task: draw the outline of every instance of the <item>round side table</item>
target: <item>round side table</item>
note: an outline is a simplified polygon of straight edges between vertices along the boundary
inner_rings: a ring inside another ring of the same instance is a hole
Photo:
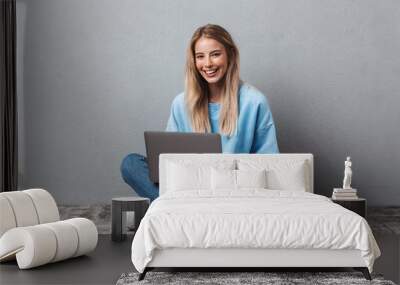
[[[118,198],[112,198],[112,241],[122,241],[126,239],[126,235],[123,230],[123,227],[126,223],[126,213],[124,212],[133,211],[135,214],[135,232],[139,225],[141,220],[145,214],[149,206],[150,202],[149,198],[137,197],[118,197]]]

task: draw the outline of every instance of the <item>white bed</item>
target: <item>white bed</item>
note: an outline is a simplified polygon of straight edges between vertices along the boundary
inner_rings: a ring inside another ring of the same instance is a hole
[[[320,195],[313,194],[313,158],[311,154],[279,154],[275,155],[235,154],[161,154],[160,159],[160,197],[153,202],[141,223],[132,243],[132,262],[143,278],[147,270],[156,267],[356,267],[362,270],[366,278],[370,278],[374,260],[381,254],[366,220]]]

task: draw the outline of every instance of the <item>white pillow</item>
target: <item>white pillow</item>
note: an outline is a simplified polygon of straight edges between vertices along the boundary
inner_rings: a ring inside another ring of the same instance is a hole
[[[236,189],[236,175],[235,170],[218,169],[212,168],[211,171],[211,190],[226,189],[232,190]]]
[[[237,186],[237,188],[267,188],[267,173],[265,169],[260,169],[262,170],[236,170]]]
[[[237,161],[238,165],[238,170],[259,170],[266,169],[267,177],[267,189],[280,190],[305,191],[309,188],[309,183],[311,183],[307,181],[307,166],[305,161],[293,160],[259,160],[241,159]]]
[[[267,183],[266,178],[266,173],[265,169],[259,170],[249,170],[251,171],[243,170],[233,170],[219,169],[211,168],[211,189],[214,190],[228,189],[233,190],[238,190],[242,188],[266,188]]]
[[[211,190],[211,168],[220,169],[235,169],[235,161],[213,161],[208,163],[200,162],[193,162],[185,160],[183,161],[177,160],[175,161],[168,161],[167,166],[167,180],[166,178],[167,191],[177,191],[194,190],[192,189],[201,190]]]

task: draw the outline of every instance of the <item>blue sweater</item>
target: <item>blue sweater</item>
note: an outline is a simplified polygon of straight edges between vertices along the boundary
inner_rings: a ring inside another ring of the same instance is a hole
[[[276,137],[274,122],[266,97],[259,91],[253,87],[246,84],[242,84],[239,89],[239,113],[237,125],[237,132],[232,137],[221,135],[222,148],[224,153],[279,153]],[[173,132],[192,132],[190,119],[187,114],[185,102],[184,93],[181,93],[174,98],[171,108],[171,111],[166,130]],[[220,103],[209,103],[209,116],[212,133],[219,133],[219,121]]]

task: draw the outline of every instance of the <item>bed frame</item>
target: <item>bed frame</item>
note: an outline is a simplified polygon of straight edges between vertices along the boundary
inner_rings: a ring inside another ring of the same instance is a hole
[[[240,271],[245,271],[245,268],[293,268],[316,267],[320,268],[345,267],[349,267],[362,272],[367,281],[372,279],[359,250],[340,250],[318,249],[260,249],[234,248],[218,249],[212,248],[208,249],[186,248],[171,248],[169,249],[157,249],[154,253],[153,259],[139,276],[139,280],[143,280],[147,272],[156,268],[221,268],[236,268]],[[250,156],[248,154],[160,154],[160,194],[165,193],[166,169],[166,161],[177,159],[205,159],[209,160],[220,159],[222,155],[225,159],[244,158]],[[313,154],[273,154],[267,155],[251,154],[255,158],[261,157],[265,159],[284,159],[295,159],[307,161],[308,169],[308,186],[306,191],[313,193]]]
[[[143,273],[140,274],[139,280],[143,279],[147,272],[155,268],[188,268],[211,267],[237,268],[240,271],[246,271],[246,268],[279,268],[283,267],[287,268],[322,267],[330,268],[335,267],[350,267],[362,272],[367,281],[372,279],[359,250],[331,250],[309,249],[239,249],[235,248],[229,249],[188,249],[174,248],[172,249],[156,250],[152,260],[148,265]]]

